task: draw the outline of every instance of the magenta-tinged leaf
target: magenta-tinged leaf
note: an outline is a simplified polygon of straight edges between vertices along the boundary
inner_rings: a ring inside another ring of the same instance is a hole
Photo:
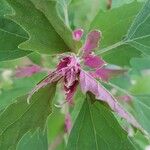
[[[78,60],[75,56],[69,56],[62,58],[62,59],[58,65],[57,68],[57,70],[61,70],[63,75],[63,81],[64,89],[66,97],[66,101],[70,104],[74,103],[73,102],[73,97],[77,87],[78,83],[78,79],[80,68],[79,70],[80,66]]]
[[[83,70],[81,70],[80,75],[80,82],[81,90],[85,93],[89,91],[90,92],[94,94],[96,98],[97,99],[99,100],[107,103],[113,111],[114,111],[121,117],[127,120],[127,122],[131,123],[133,126],[141,129],[140,125],[137,122],[132,115],[131,115],[123,109],[111,94],[97,81],[90,75]]]
[[[80,41],[82,37],[84,32],[83,29],[77,29],[73,31],[72,35],[74,40],[79,41]]]
[[[95,78],[99,78],[104,81],[108,82],[109,79],[115,76],[123,74],[125,71],[126,73],[126,70],[120,69],[113,69],[105,68],[101,68],[97,70],[94,72],[89,73]]]
[[[73,83],[73,85],[68,87],[68,89],[65,85],[64,87],[65,91],[66,99],[69,104],[73,104],[73,97],[76,91],[78,85],[78,81],[76,79]]]
[[[91,54],[89,55],[84,57],[84,63],[85,65],[90,67],[93,68],[99,68],[103,67],[106,63],[103,59],[98,56],[96,56]]]
[[[71,129],[72,126],[71,117],[69,113],[67,113],[65,117],[65,132],[69,133]]]
[[[32,95],[40,89],[43,88],[49,84],[52,83],[58,82],[63,76],[63,74],[59,71],[55,71],[51,73],[45,78],[35,86],[29,94],[27,100],[28,103],[30,103],[30,98],[31,100]]]
[[[42,72],[42,68],[40,66],[36,65],[32,65],[30,66],[18,67],[16,70],[16,74],[15,72],[16,77],[21,78],[25,77],[29,77],[36,73],[40,72],[41,70]]]
[[[58,82],[62,77],[62,80],[66,97],[66,101],[70,104],[72,104],[74,94],[76,90],[78,83],[78,78],[80,70],[80,65],[77,58],[73,55],[74,56],[66,56],[59,61],[61,62],[57,65],[57,69],[51,73],[35,87],[30,93],[28,98],[28,102],[33,94],[41,88],[45,87],[46,85],[51,83],[54,82]]]
[[[101,37],[101,32],[97,30],[94,30],[90,32],[87,36],[87,38],[83,47],[84,55],[87,56],[88,55],[95,49],[99,46],[99,42]]]

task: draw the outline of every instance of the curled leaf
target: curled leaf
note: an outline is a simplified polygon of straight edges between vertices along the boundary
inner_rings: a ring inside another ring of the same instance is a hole
[[[125,111],[119,104],[111,94],[99,83],[90,75],[83,70],[81,70],[80,75],[80,82],[81,90],[85,93],[89,91],[90,92],[94,94],[96,98],[97,99],[99,100],[107,103],[113,111],[117,113],[118,115],[126,120],[127,120],[127,122],[131,123],[134,127],[142,129],[141,128],[141,127],[132,115]]]
[[[29,94],[27,100],[28,103],[30,103],[30,98],[31,100],[32,95],[40,89],[43,88],[49,84],[52,83],[58,82],[63,76],[61,72],[59,71],[55,71],[51,73],[40,82],[35,86]]]

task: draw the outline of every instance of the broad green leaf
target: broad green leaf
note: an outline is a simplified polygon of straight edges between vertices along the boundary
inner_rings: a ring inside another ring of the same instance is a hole
[[[12,11],[12,9],[11,8],[5,0],[1,0],[0,3],[0,16],[4,16],[6,12],[7,13],[11,13]]]
[[[56,83],[52,83],[41,89],[37,92],[31,97],[30,104],[27,103],[27,95],[17,98],[16,103],[11,104],[11,105],[1,113],[0,118],[0,149],[5,150],[16,150],[16,147],[19,141],[22,137],[25,134],[30,131],[33,132],[40,128],[40,131],[44,129],[47,118],[51,112],[52,112],[51,107],[52,100],[55,94]]]
[[[80,112],[77,118],[70,135],[68,143],[67,150],[92,150],[101,150],[99,149],[106,150],[133,150],[135,149],[126,133],[121,127],[115,118],[110,110],[100,102],[94,102],[95,100],[89,95],[87,95],[87,99],[86,99]]]
[[[127,33],[126,37],[122,40],[120,38],[120,42],[116,42],[110,46],[101,50],[99,53],[101,53],[108,62],[116,64],[125,65],[130,65],[126,63],[118,63],[122,60],[120,58],[127,58],[127,59],[129,63],[130,58],[134,57],[133,56],[133,52],[137,57],[141,53],[148,55],[150,54],[150,47],[149,43],[150,39],[150,34],[149,30],[150,24],[150,15],[149,17],[150,11],[150,0],[147,0],[147,1],[144,6],[135,19]],[[119,61],[116,61],[116,52],[119,56]],[[123,51],[129,56],[127,57],[123,55]],[[119,13],[118,11],[119,16],[124,17]],[[118,33],[118,28],[116,33],[114,34]],[[104,41],[104,47],[106,46]],[[127,12],[131,12],[133,11],[129,11]],[[120,53],[118,52],[116,51],[120,51]],[[129,54],[132,53],[132,55]],[[123,5],[122,7],[124,7]],[[112,35],[111,37],[113,37]],[[116,37],[115,35],[114,37]],[[114,39],[115,41],[115,38]],[[112,59],[109,59],[110,58]]]
[[[72,123],[74,124],[75,121],[77,117],[80,112],[81,109],[84,102],[84,100],[86,96],[82,93],[81,88],[78,88],[77,92],[76,90],[76,94],[74,98],[75,102],[74,101],[75,104],[73,109],[71,113]]]
[[[35,64],[42,65],[42,55],[41,55],[38,53],[36,52],[34,52],[29,55],[28,56],[29,59]]]
[[[32,51],[27,51],[19,49],[18,46],[21,43],[28,39],[28,36],[22,28],[15,23],[9,20],[4,18],[3,16],[8,12],[9,13],[13,12],[12,11],[10,7],[6,2],[7,1],[1,0],[0,3],[0,61],[4,61],[14,59],[28,55]]]
[[[23,136],[23,137],[19,142],[17,146],[17,149],[15,150],[48,150],[47,135],[47,133],[45,132],[43,133],[42,131],[38,130],[33,134],[29,132]]]
[[[48,119],[48,126],[47,124],[48,128],[48,140],[50,144],[52,144],[59,134],[65,133],[64,132],[64,122],[65,118],[63,113],[62,115],[62,111],[61,113],[60,109],[56,108],[54,108],[54,110],[50,117]]]
[[[43,1],[25,0],[27,1],[21,0],[7,0],[7,1],[13,9],[14,9],[15,13],[7,15],[8,18],[13,20],[14,21],[26,30],[29,35],[29,40],[28,40],[23,43],[19,45],[19,48],[26,50],[32,50],[37,51],[41,53],[45,53],[49,54],[60,53],[67,51],[71,50],[70,49],[66,43],[66,40],[61,38],[60,34],[58,30],[58,25],[61,29],[61,24],[59,24],[59,19],[56,14],[55,5],[48,5],[48,8],[45,9],[45,5],[47,8],[47,5],[48,1]],[[47,15],[40,10],[41,6],[43,11],[44,8],[44,12],[49,11],[47,14],[49,13],[52,18],[52,19],[47,18]],[[67,31],[67,29],[62,31],[64,32],[63,37]],[[57,29],[55,26],[57,23]],[[55,20],[55,24],[53,23]],[[51,1],[48,2],[51,3]]]
[[[38,73],[40,74],[36,74],[30,77],[22,78],[14,79],[12,84],[10,88],[9,89],[5,89],[1,91],[0,96],[0,110],[3,109],[10,104],[13,103],[16,98],[26,94],[27,93],[41,80],[42,80],[42,78],[46,75],[42,73]]]
[[[102,32],[103,37],[100,44],[100,48],[102,48],[96,53],[102,55],[103,57],[107,62],[115,64],[124,66],[125,65],[129,65],[129,60],[134,56],[138,56],[141,54],[136,49],[131,47],[127,45],[122,45],[125,43],[121,40],[123,40],[123,38],[126,34],[135,16],[138,12],[141,6],[141,3],[135,2],[133,2],[122,6],[118,8],[113,9],[105,12],[100,11],[93,21],[91,25],[90,29],[96,29],[94,28],[101,30]]]
[[[150,27],[150,0],[147,0],[147,1],[144,6],[135,19],[131,27],[130,28],[126,37],[124,40],[125,42],[138,50],[145,54],[146,54],[150,55],[150,29],[149,31]]]
[[[103,37],[101,41],[100,46],[102,48],[110,46],[120,41],[127,32],[127,31],[131,24],[133,19],[138,12],[141,5],[140,3],[134,2],[133,3],[127,4],[115,9],[110,10],[105,12],[99,11],[98,15],[96,16],[91,25],[91,29],[92,29],[96,28],[101,30],[102,32]]]
[[[68,15],[65,13],[68,13],[68,10],[63,10],[66,12],[64,12],[66,16],[65,16],[68,21],[68,22],[65,22],[65,23],[61,20],[59,16],[61,14],[57,13],[59,12],[57,9],[58,5],[63,5],[68,2],[66,2],[63,0],[49,0],[51,1],[44,0],[40,1],[42,0],[31,0],[37,8],[43,12],[43,13],[47,18],[61,38],[63,39],[66,44],[70,49],[71,50],[75,52],[76,52],[78,44],[80,44],[80,42],[77,42],[73,41],[72,34],[72,30],[71,30],[69,25]],[[61,7],[64,9],[66,8]],[[66,51],[68,50],[67,48]]]
[[[122,66],[130,66],[130,62],[131,58],[136,57],[141,57],[141,52],[140,52],[134,48],[133,48],[128,45],[122,45],[118,44],[121,46],[117,46],[119,47],[112,49],[110,49],[107,51],[104,50],[107,50],[107,48],[103,50],[105,51],[104,54],[100,49],[98,53],[97,51],[98,54],[99,52],[102,54],[100,54],[106,62],[117,65]]]
[[[150,120],[149,122],[150,118],[150,99],[149,101],[150,95],[140,95],[142,96],[138,95],[140,96],[137,95],[133,102],[134,112],[134,114],[137,119],[143,128],[150,134]]]
[[[31,53],[33,51],[28,51],[22,50],[18,48],[18,45],[28,39],[29,38],[25,35],[23,30],[17,25],[11,21],[7,20],[0,16],[0,61],[3,61],[10,60],[25,56]]]

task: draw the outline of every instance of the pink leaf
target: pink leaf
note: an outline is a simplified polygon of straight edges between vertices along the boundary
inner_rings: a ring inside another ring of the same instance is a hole
[[[74,94],[76,90],[78,83],[78,79],[80,68],[79,70],[80,66],[78,62],[78,59],[76,57],[72,56],[72,57],[70,56],[68,60],[67,67],[64,68],[66,68],[65,71],[63,79],[64,77],[64,88],[67,102],[70,104],[72,104]],[[63,61],[62,62],[63,64]]]
[[[83,31],[84,33],[83,29],[77,29],[73,31],[72,35],[74,40],[79,41],[80,41],[83,35]]]
[[[104,60],[101,58],[97,56],[91,54],[85,57],[84,58],[84,64],[92,68],[100,68],[104,66],[106,64]]]
[[[34,65],[29,66],[19,67],[16,69],[16,75],[15,73],[16,77],[21,78],[25,77],[29,77],[36,73],[40,72],[42,69],[40,66]]]
[[[138,128],[142,128],[140,126],[134,118],[134,117],[124,110],[115,99],[102,85],[91,76],[83,70],[81,70],[80,75],[80,80],[81,90],[85,93],[89,91],[90,92],[94,94],[96,98],[97,99],[99,100],[107,103],[113,111],[114,111],[120,116],[125,119],[134,126]]]
[[[86,56],[90,54],[93,50],[99,46],[99,42],[101,37],[101,32],[97,30],[93,30],[95,31],[91,31],[87,36],[86,42],[85,43],[83,47],[84,55]]]
[[[62,72],[60,71],[55,71],[51,73],[36,85],[29,94],[27,100],[28,104],[30,100],[32,96],[32,95],[40,89],[45,87],[46,86],[51,83],[58,82],[63,76]]]
[[[125,71],[126,73],[126,70],[120,69],[111,69],[105,68],[101,68],[97,70],[94,72],[89,73],[95,78],[99,78],[103,80],[104,81],[108,82],[109,79],[113,77],[124,73]]]

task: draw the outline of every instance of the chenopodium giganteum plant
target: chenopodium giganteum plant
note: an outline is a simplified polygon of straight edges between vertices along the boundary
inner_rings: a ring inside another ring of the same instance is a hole
[[[121,117],[125,119],[135,127],[141,129],[140,125],[137,122],[132,115],[131,115],[121,107],[117,101],[106,88],[105,88],[94,78],[99,78],[102,80],[106,81],[107,77],[110,72],[106,72],[104,71],[108,69],[103,68],[108,64],[100,57],[95,55],[94,50],[98,47],[102,34],[101,32],[97,30],[92,30],[87,36],[85,43],[81,49],[78,55],[74,54],[75,53],[65,54],[65,53],[61,55],[60,61],[56,68],[56,70],[52,72],[45,78],[31,91],[27,100],[29,104],[30,103],[30,99],[35,92],[49,84],[55,82],[60,82],[63,84],[64,90],[66,96],[66,100],[69,105],[74,103],[73,102],[73,97],[77,89],[77,86],[80,85],[82,92],[85,93],[90,92],[95,95],[96,99],[107,103],[113,111],[114,111]],[[76,29],[73,33],[73,39],[79,41],[82,37],[83,33],[83,29]],[[84,70],[85,66],[91,67],[92,71],[88,71]],[[68,113],[67,115],[67,122],[71,123],[68,120]],[[118,69],[118,73],[122,72]],[[67,124],[66,127],[70,127],[70,125],[68,126]]]
[[[121,1],[109,1],[109,10],[100,11],[102,6],[99,0],[97,5],[93,5],[93,1],[69,1],[33,0],[0,0],[0,61],[4,61],[11,60],[25,56],[25,60],[30,61],[30,65],[26,65],[18,67],[12,77],[15,88],[6,90],[1,90],[1,83],[0,87],[0,150],[23,150],[32,149],[47,150],[47,133],[53,136],[48,139],[50,144],[50,150],[56,149],[79,150],[100,150],[133,150],[148,149],[147,145],[150,145],[149,139],[150,131],[150,109],[148,85],[147,84],[149,80],[146,80],[146,88],[142,92],[136,89],[132,94],[132,86],[137,83],[138,79],[145,73],[144,79],[140,81],[140,90],[143,90],[143,83],[149,74],[144,71],[149,69],[150,31],[150,0],[147,0],[141,11],[142,2],[135,1],[126,3]],[[56,56],[58,62],[54,69],[45,67],[42,63],[45,57],[43,54],[51,54],[54,56],[46,56],[51,58]],[[56,100],[61,95],[61,102],[54,107],[52,112],[52,101],[54,98],[56,92]],[[6,75],[11,73],[6,71],[2,75],[3,79],[7,79]],[[62,123],[59,119],[63,111]],[[94,13],[90,3],[95,7]],[[111,81],[112,77],[117,77],[117,79]],[[68,14],[68,7],[71,14]],[[46,77],[42,73],[47,73]],[[84,32],[88,31],[87,36]],[[112,10],[110,8],[112,2]],[[76,98],[79,94],[80,98]],[[38,78],[39,73],[41,78]],[[85,98],[85,100],[78,100]]]

